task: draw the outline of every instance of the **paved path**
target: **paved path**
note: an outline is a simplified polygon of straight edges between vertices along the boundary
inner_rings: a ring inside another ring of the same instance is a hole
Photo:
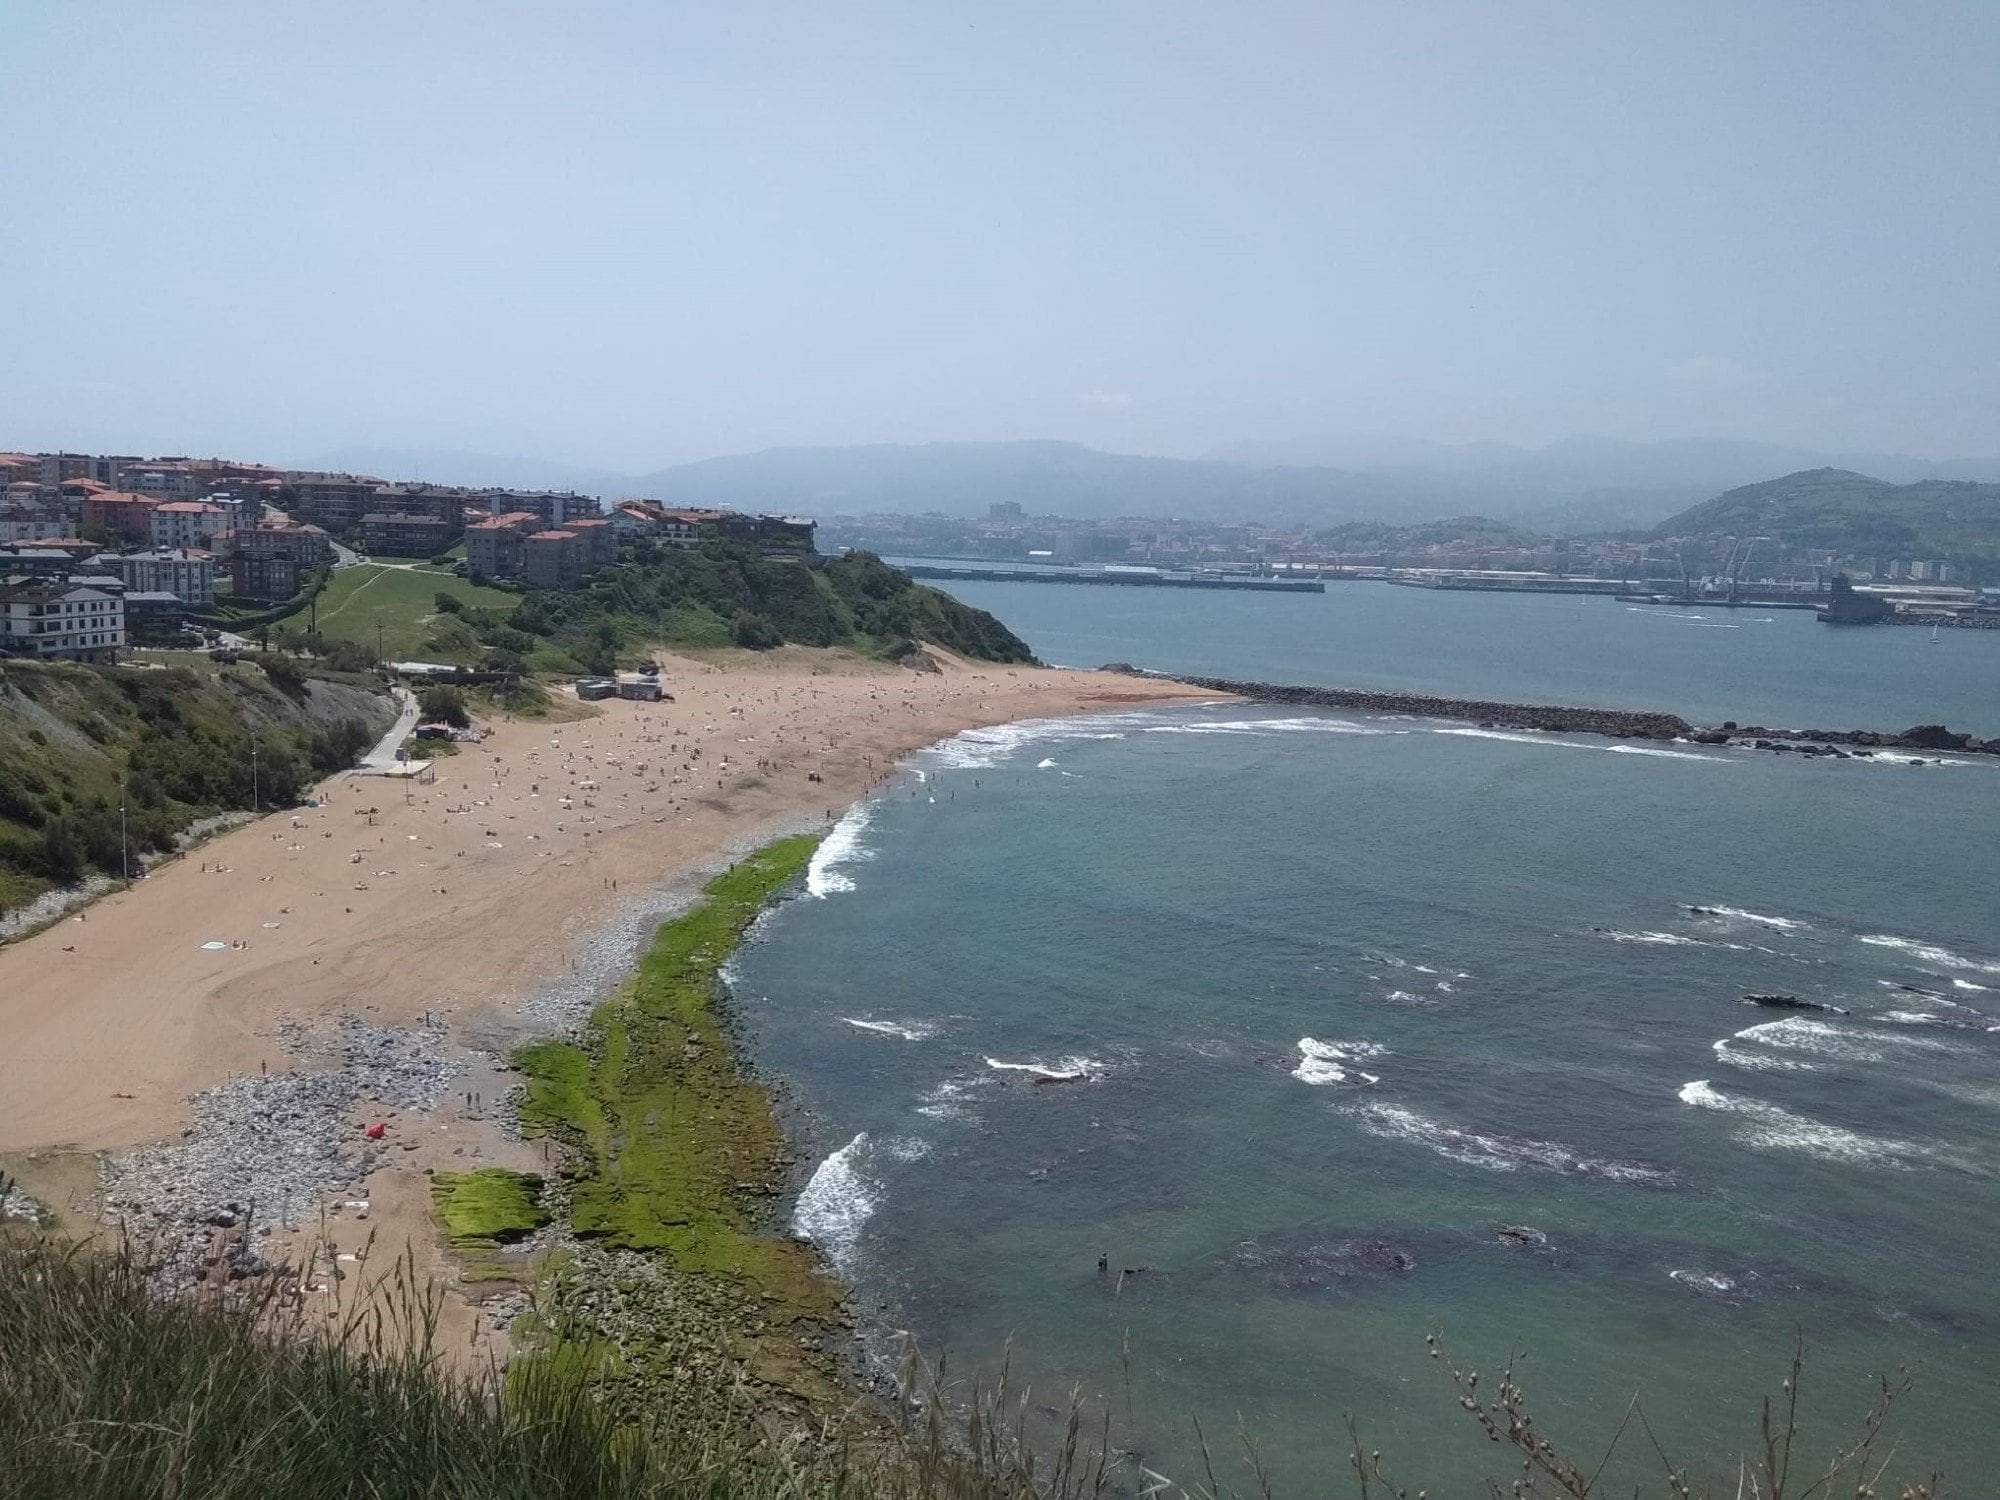
[[[393,690],[401,706],[401,712],[396,723],[361,761],[360,769],[392,769],[397,763],[396,752],[414,728],[419,714],[418,701],[414,693],[405,688],[398,687]]]

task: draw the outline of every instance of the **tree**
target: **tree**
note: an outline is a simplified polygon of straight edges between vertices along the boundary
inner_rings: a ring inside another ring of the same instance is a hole
[[[455,615],[462,613],[464,608],[463,602],[457,595],[441,590],[434,594],[434,606],[437,613]]]
[[[419,695],[419,709],[421,717],[427,722],[439,722],[462,728],[470,726],[471,721],[462,690],[454,686],[440,684],[425,687]]]

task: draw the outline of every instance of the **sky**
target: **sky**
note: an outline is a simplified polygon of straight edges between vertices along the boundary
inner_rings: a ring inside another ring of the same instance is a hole
[[[808,0],[421,0],[0,0],[0,447],[195,453],[295,462],[348,445],[454,447],[634,470],[782,444],[1053,438],[1186,457],[1231,444],[1390,434],[1454,441],[1715,436],[1948,457],[2000,450],[2000,2],[1809,0],[1450,3],[1446,0]]]

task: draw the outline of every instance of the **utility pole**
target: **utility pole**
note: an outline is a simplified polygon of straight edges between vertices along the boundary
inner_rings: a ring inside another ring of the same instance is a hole
[[[253,787],[253,813],[260,810],[260,802],[257,761],[258,745],[254,735],[251,741],[250,752]]]
[[[123,878],[129,885],[130,879],[129,845],[127,831],[128,774],[121,775],[119,815],[120,819],[121,851],[121,863]]]

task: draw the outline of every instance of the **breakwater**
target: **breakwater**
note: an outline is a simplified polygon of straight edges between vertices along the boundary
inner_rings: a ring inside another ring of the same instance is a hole
[[[1265,702],[1466,721],[1488,726],[1591,734],[1622,738],[1671,739],[1692,737],[1696,729],[1675,714],[1454,699],[1417,694],[1286,685],[1174,674],[1158,674],[1126,664],[1112,664],[1103,669],[1142,676],[1172,675],[1174,679],[1196,687]]]
[[[1240,576],[1082,570],[1074,572],[941,567],[922,564],[900,564],[900,570],[917,579],[1157,587],[1275,593],[1325,593],[1325,583],[1317,579],[1286,579]]]
[[[1624,739],[1678,740],[1813,755],[1871,754],[1876,750],[1941,751],[2000,756],[2000,738],[1983,739],[1938,725],[1922,725],[1898,732],[1863,730],[1785,729],[1739,725],[1732,720],[1713,727],[1696,727],[1677,715],[1658,712],[1456,699],[1409,693],[1315,687],[1154,672],[1125,663],[1113,663],[1102,670],[1149,677],[1167,676],[1195,687],[1264,702],[1462,721],[1488,727],[1585,734]]]

